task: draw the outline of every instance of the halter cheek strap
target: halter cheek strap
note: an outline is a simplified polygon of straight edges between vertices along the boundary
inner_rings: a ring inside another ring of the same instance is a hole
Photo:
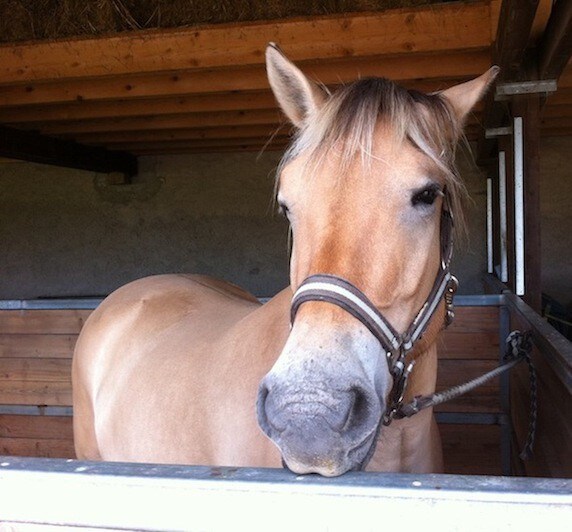
[[[445,300],[446,307],[445,326],[449,325],[453,319],[453,297],[457,289],[458,281],[450,272],[450,265],[452,254],[452,234],[453,220],[449,210],[445,194],[440,226],[441,256],[440,267],[429,296],[404,334],[399,334],[364,293],[350,282],[338,276],[327,274],[316,274],[305,279],[294,294],[291,305],[291,323],[294,323],[297,312],[302,304],[309,301],[319,301],[333,304],[343,309],[360,321],[378,340],[385,351],[394,381],[389,403],[384,418],[384,424],[389,424],[402,403],[408,377],[414,367],[415,359],[405,366],[405,359],[416,343],[423,335],[441,301]]]

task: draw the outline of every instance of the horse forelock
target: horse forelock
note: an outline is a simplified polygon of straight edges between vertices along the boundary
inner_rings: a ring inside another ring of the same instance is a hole
[[[339,162],[341,176],[359,157],[366,168],[374,158],[374,142],[376,129],[381,124],[391,129],[393,137],[399,142],[409,142],[433,161],[443,174],[449,195],[450,206],[455,220],[456,237],[467,233],[463,214],[467,193],[464,185],[455,167],[456,145],[462,135],[461,126],[449,104],[439,93],[427,94],[412,90],[408,90],[385,78],[363,78],[341,88],[333,93],[321,109],[298,130],[280,165],[278,175],[289,162],[302,155],[306,156],[305,174],[309,176],[319,169],[322,161],[335,150]]]

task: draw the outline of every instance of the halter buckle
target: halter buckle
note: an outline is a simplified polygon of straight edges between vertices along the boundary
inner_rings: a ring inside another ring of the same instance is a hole
[[[455,315],[454,306],[453,299],[454,301],[454,296],[458,289],[459,283],[457,278],[452,274],[448,282],[444,296],[446,308],[445,325],[447,327],[453,322]]]

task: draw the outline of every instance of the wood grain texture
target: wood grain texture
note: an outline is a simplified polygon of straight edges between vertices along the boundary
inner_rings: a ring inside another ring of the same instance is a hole
[[[394,54],[487,48],[491,44],[490,23],[490,8],[488,2],[474,2],[469,4],[451,5],[446,4],[410,10],[392,10],[379,13],[285,20],[279,24],[275,22],[262,22],[242,24],[224,24],[208,27],[181,30],[141,32],[134,35],[89,39],[68,40],[0,47],[0,79],[5,83],[17,82],[24,83],[34,80],[57,80],[172,70],[201,69],[234,65],[261,65],[264,60],[264,51],[268,42],[277,42],[287,49],[291,58],[296,61],[319,58],[361,57],[368,55]]]

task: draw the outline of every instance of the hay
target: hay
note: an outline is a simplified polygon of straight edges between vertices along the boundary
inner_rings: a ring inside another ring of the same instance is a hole
[[[411,7],[436,3],[444,0],[211,0],[0,0],[0,42],[11,42],[107,34],[141,29],[168,28],[232,22],[241,22],[278,19],[292,17],[333,14],[347,12],[376,11],[399,7]]]

